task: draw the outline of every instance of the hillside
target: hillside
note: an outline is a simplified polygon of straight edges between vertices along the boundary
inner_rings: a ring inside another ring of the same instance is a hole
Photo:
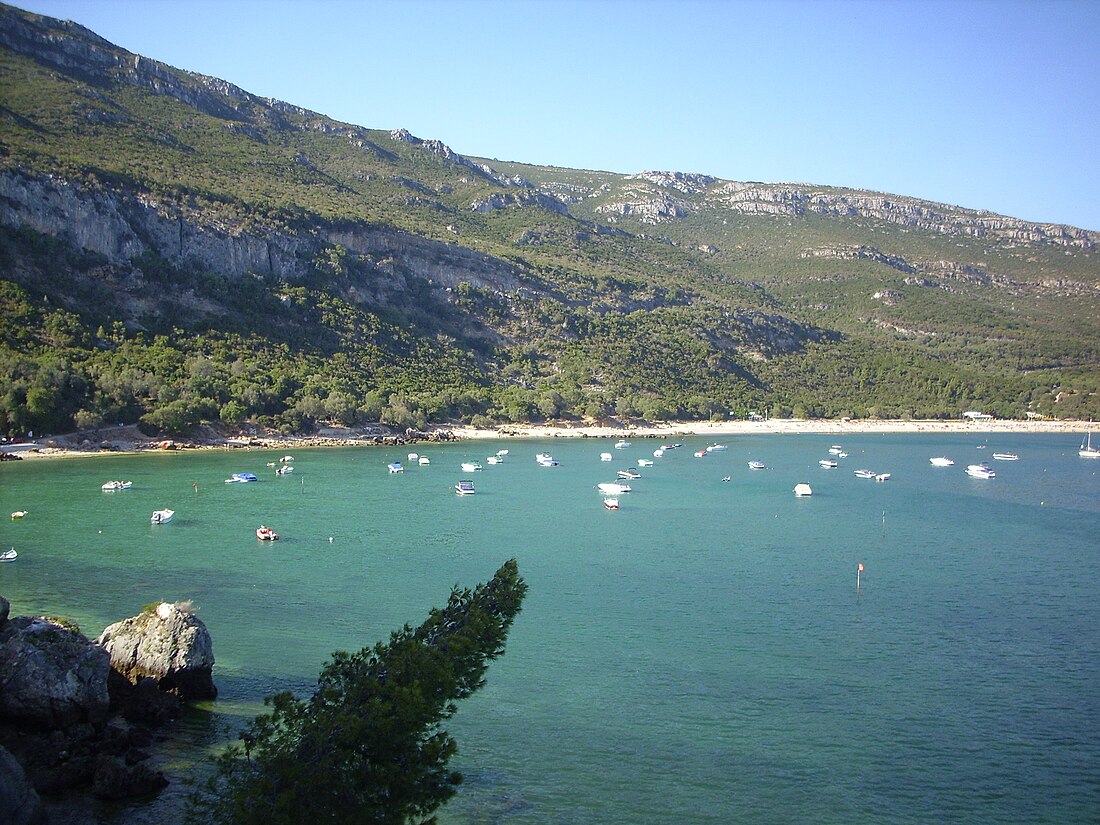
[[[139,421],[150,432],[183,432],[204,421],[253,422],[294,432],[327,421],[418,426],[445,420],[520,421],[579,418],[718,419],[767,408],[775,415],[952,417],[975,406],[1005,417],[1100,418],[1100,234],[880,193],[798,184],[739,182],[676,172],[623,174],[531,166],[459,156],[438,140],[350,125],[122,50],[80,26],[0,6],[0,374],[0,432],[53,431]]]

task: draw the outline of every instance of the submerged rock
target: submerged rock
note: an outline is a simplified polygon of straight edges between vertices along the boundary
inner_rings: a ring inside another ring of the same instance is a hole
[[[214,661],[211,638],[204,624],[189,611],[189,603],[175,604],[163,602],[153,610],[117,623],[106,628],[95,642],[109,653],[111,668],[134,686],[145,676],[157,679],[160,690],[174,694],[184,700],[215,698],[217,691],[212,679]]]

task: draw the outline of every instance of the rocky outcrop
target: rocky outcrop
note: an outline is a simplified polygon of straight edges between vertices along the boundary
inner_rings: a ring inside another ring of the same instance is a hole
[[[455,152],[445,143],[437,139],[422,139],[413,135],[406,129],[401,128],[392,131],[388,134],[392,140],[410,145],[436,155],[446,160],[469,169],[479,176],[500,186],[530,188],[531,184],[520,176],[507,177],[486,164],[477,162]]]
[[[108,654],[77,631],[46,619],[26,616],[13,619],[0,632],[0,719],[17,721],[22,725],[48,730],[62,729],[78,723],[101,723],[106,719],[109,703],[107,679],[110,666]]]
[[[509,207],[521,207],[532,206],[563,215],[569,215],[568,210],[564,203],[553,197],[542,193],[524,191],[519,193],[511,192],[499,192],[482,199],[477,200],[470,204],[470,209],[477,212],[486,213]]]
[[[134,748],[134,737],[145,739],[135,730],[126,730],[109,718],[109,655],[65,621],[23,616],[7,621],[0,618],[0,822],[5,814],[27,818],[14,821],[33,821],[36,793],[52,795],[83,786],[93,787],[93,792],[105,799],[152,793],[167,784],[162,774],[141,763],[148,757]],[[1,805],[8,800],[18,801],[18,807],[6,812]],[[6,617],[8,604],[0,598],[0,616]],[[20,779],[21,771],[33,789],[29,792]],[[10,755],[18,763],[19,771],[8,764]]]
[[[109,653],[111,668],[134,686],[145,677],[153,677],[161,691],[172,693],[184,700],[214,698],[217,692],[212,679],[214,660],[210,636],[204,624],[190,612],[189,604],[171,604],[164,601],[153,610],[107,627],[95,642]]]
[[[914,267],[903,257],[884,253],[875,247],[868,245],[845,245],[818,248],[807,250],[802,253],[801,257],[830,258],[844,260],[870,260],[900,271],[908,273],[914,271]]]

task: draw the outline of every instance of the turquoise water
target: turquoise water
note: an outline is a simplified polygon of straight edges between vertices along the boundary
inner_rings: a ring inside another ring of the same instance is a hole
[[[404,448],[294,450],[296,473],[278,478],[268,466],[282,452],[243,451],[7,463],[0,465],[0,513],[29,510],[23,521],[0,521],[0,545],[19,549],[19,561],[0,566],[0,589],[17,613],[55,613],[75,619],[89,635],[157,600],[191,599],[213,635],[219,699],[179,722],[180,739],[158,750],[168,770],[183,779],[224,728],[259,711],[262,695],[283,689],[308,690],[330,651],[369,645],[445,601],[451,587],[485,581],[506,558],[515,556],[531,590],[502,657],[490,667],[486,688],[464,703],[450,725],[467,781],[441,817],[448,825],[575,823],[1068,823],[1100,821],[1100,463],[1079,458],[1073,436],[1007,435],[979,451],[984,436],[852,435],[840,441],[850,454],[836,471],[817,467],[836,435],[730,437],[727,451],[692,457],[710,442],[691,437],[643,471],[617,513],[603,510],[595,486],[660,445],[644,438],[621,451],[596,438],[414,446],[432,459],[426,468],[407,461]],[[179,780],[151,806],[95,809],[99,821],[171,821],[185,785]],[[994,464],[998,478],[983,482],[964,475],[965,464],[979,460]],[[277,544],[259,544],[253,532],[262,521],[282,534]],[[113,478],[133,479],[132,490],[104,495],[99,485]],[[148,514],[164,506],[178,511],[172,524],[151,526]],[[894,475],[882,484],[852,476],[860,466]],[[259,483],[225,485],[222,479],[242,470],[259,474]],[[449,487],[472,476],[478,495],[458,498]],[[491,467],[484,458],[501,446],[511,450],[505,464]],[[813,485],[814,497],[797,500],[790,491],[801,480]],[[551,451],[561,466],[540,468],[533,456]],[[480,460],[485,470],[471,475],[458,469],[463,460]],[[993,450],[1017,452],[1019,462],[992,462]],[[932,468],[929,456],[954,457],[954,468]],[[386,473],[393,459],[406,462],[403,475]],[[764,460],[769,470],[750,472],[748,459]],[[856,564],[865,565],[857,593]]]

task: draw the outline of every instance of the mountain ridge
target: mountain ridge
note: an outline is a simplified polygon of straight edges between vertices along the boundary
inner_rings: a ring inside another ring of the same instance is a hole
[[[6,282],[37,325],[33,334],[7,329],[12,386],[0,430],[34,420],[26,395],[34,388],[66,396],[44,372],[51,326],[70,328],[67,374],[84,389],[44,415],[54,424],[122,415],[167,430],[217,418],[295,428],[338,418],[414,424],[450,418],[502,421],[568,417],[720,417],[766,407],[812,415],[943,415],[984,403],[1011,417],[1031,412],[1080,416],[1096,407],[1100,273],[1094,257],[1100,233],[898,196],[837,187],[728,181],[702,174],[645,170],[631,175],[530,165],[461,155],[439,140],[357,126],[130,53],[80,26],[0,6],[0,118],[9,125],[0,141],[0,221]],[[213,383],[147,363],[158,339],[191,368],[217,354],[255,365],[248,348],[290,347],[278,360],[282,391],[275,400],[216,366]],[[130,398],[101,379],[120,350],[154,376],[159,392]],[[182,416],[156,415],[171,404]]]

